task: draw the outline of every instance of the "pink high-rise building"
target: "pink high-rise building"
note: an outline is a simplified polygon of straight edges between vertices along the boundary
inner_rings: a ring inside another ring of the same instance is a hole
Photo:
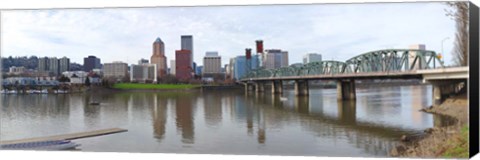
[[[159,38],[157,38],[153,44],[153,53],[151,57],[151,62],[152,64],[156,64],[157,68],[157,77],[159,78],[163,78],[167,73],[167,58],[165,55],[165,51],[164,42]]]
[[[189,50],[176,50],[176,54],[175,59],[176,59],[175,64],[176,69],[175,70],[175,75],[177,79],[183,81],[187,81],[191,79],[193,70],[191,64],[191,51]]]

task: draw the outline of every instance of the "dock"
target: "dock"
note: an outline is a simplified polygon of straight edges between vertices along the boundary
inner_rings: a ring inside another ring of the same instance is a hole
[[[118,128],[109,128],[111,129],[106,129],[98,130],[83,132],[74,133],[58,135],[42,137],[31,138],[14,140],[4,140],[6,141],[0,140],[0,144],[4,145],[5,144],[14,144],[18,143],[35,142],[41,141],[58,140],[72,140],[76,139],[92,137],[105,135],[123,132],[125,132],[129,130]]]

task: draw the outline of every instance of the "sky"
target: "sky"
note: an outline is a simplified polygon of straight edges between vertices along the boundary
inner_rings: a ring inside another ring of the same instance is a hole
[[[1,57],[14,56],[45,56],[68,57],[73,62],[83,64],[83,58],[93,54],[101,59],[102,63],[120,61],[132,64],[143,58],[149,59],[152,54],[152,44],[158,36],[165,44],[165,53],[170,67],[170,60],[175,59],[175,51],[180,49],[180,35],[192,35],[194,43],[194,61],[201,66],[206,51],[217,51],[222,58],[222,64],[227,64],[230,58],[245,54],[245,48],[251,48],[255,52],[255,40],[264,40],[264,49],[281,49],[289,52],[289,64],[301,63],[304,55],[308,53],[321,53],[324,60],[336,60],[343,61],[366,52],[383,49],[406,49],[412,44],[426,44],[426,49],[442,53],[442,40],[448,37],[443,43],[444,59],[447,65],[453,63],[451,53],[455,38],[455,21],[445,15],[445,10],[448,6],[441,2],[426,2],[421,3],[390,3],[344,4],[286,5],[228,6],[124,8],[84,9],[17,10],[1,11]]]

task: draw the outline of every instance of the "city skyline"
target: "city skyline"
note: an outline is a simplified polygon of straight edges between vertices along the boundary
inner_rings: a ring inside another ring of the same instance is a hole
[[[441,52],[442,40],[446,37],[450,37],[443,45],[445,64],[451,64],[452,55],[449,53],[453,47],[455,28],[454,21],[445,16],[443,9],[448,7],[442,3],[431,2],[427,3],[388,3],[354,4],[285,5],[205,7],[176,7],[104,9],[83,10],[85,9],[67,10],[6,11],[2,16],[2,54],[8,56],[68,56],[72,62],[81,64],[84,57],[95,55],[104,62],[123,61],[132,65],[142,58],[148,58],[151,54],[151,42],[159,36],[165,42],[165,54],[167,58],[174,59],[176,50],[181,48],[181,35],[193,35],[194,61],[202,67],[204,52],[216,50],[222,58],[222,64],[227,64],[231,58],[244,54],[244,48],[255,48],[255,40],[261,39],[264,43],[264,49],[279,49],[288,51],[291,64],[301,62],[303,55],[312,52],[322,54],[324,60],[344,60],[369,51],[390,48],[406,48],[413,44],[426,44],[426,49]],[[412,8],[409,12],[402,11],[405,7]]]

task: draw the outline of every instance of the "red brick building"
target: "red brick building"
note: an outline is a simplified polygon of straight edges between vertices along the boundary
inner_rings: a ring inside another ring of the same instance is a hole
[[[191,79],[192,77],[192,73],[193,71],[190,63],[191,61],[191,54],[192,54],[190,50],[176,50],[175,58],[176,74],[175,74],[177,79],[183,81],[187,81]]]

